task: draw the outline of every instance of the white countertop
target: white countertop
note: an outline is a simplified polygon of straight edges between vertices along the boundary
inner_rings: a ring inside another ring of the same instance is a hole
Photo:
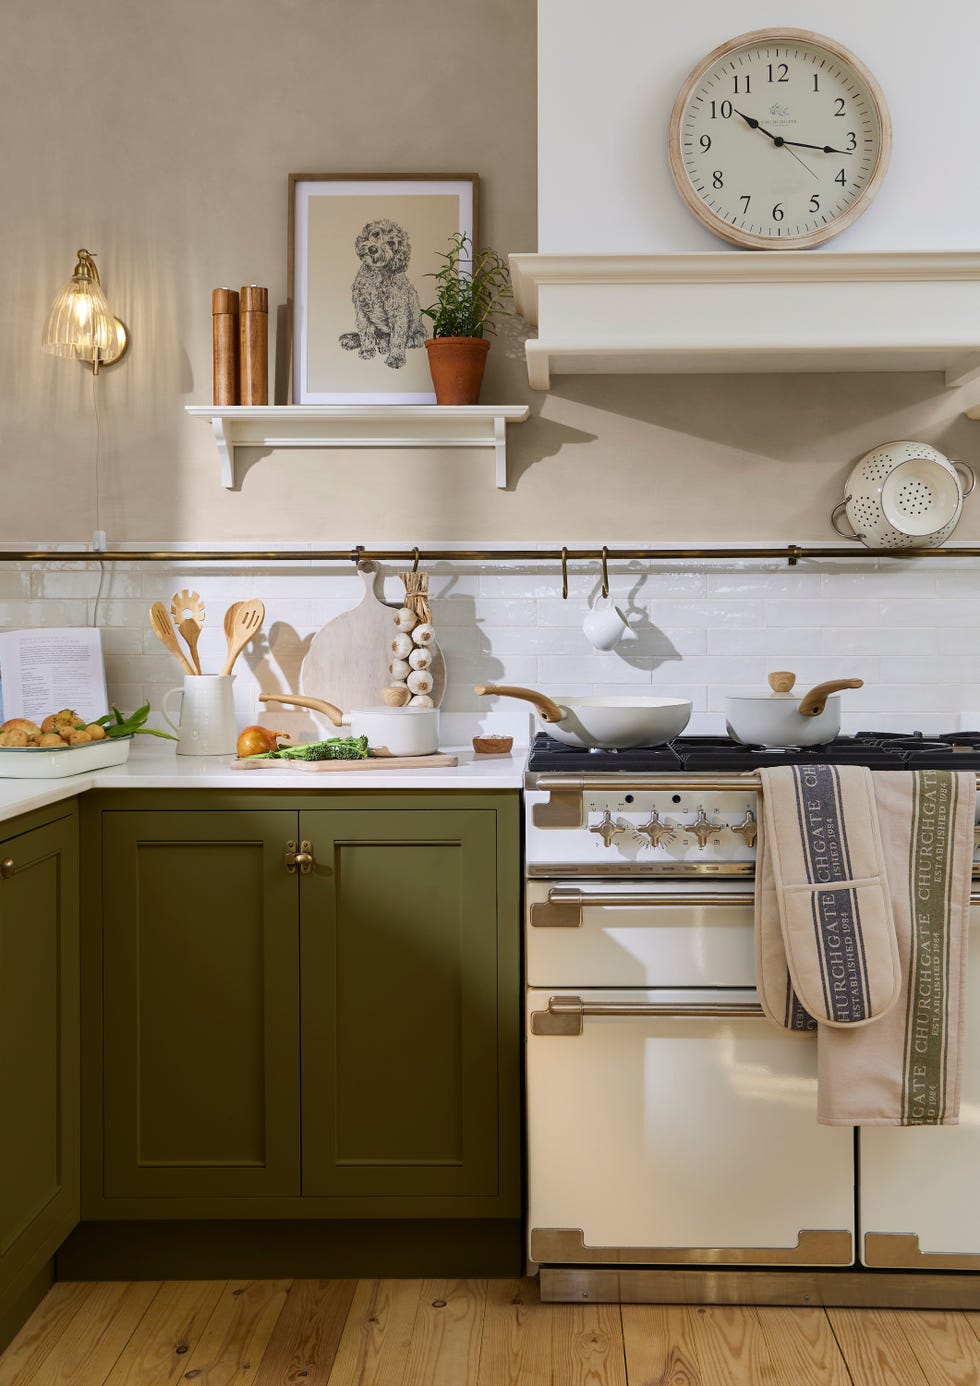
[[[127,762],[118,766],[57,779],[24,779],[0,778],[0,822],[94,789],[175,789],[292,790],[303,792],[330,790],[440,789],[463,790],[521,789],[527,748],[516,747],[510,756],[475,756],[471,748],[444,747],[459,758],[459,766],[317,773],[286,766],[281,770],[244,770],[231,768],[231,757],[194,757],[177,755],[174,744],[150,737],[136,737]]]

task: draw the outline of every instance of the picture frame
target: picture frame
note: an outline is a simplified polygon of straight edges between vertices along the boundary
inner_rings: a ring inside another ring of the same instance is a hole
[[[289,174],[287,284],[290,343],[290,402],[297,404],[429,404],[435,402],[424,343],[432,330],[420,311],[435,299],[435,284],[426,279],[441,267],[440,253],[448,249],[451,233],[462,232],[477,246],[478,178],[477,174]]]

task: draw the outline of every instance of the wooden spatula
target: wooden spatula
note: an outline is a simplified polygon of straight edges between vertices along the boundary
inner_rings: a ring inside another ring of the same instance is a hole
[[[151,627],[161,642],[180,662],[186,673],[194,675],[198,672],[188,660],[181,650],[171,618],[166,608],[162,602],[158,601],[151,606],[149,614]]]
[[[198,674],[202,672],[200,661],[197,651],[197,647],[205,612],[203,603],[197,593],[185,589],[173,595],[170,607],[170,611],[177,629],[187,644],[190,651],[192,661]]]
[[[250,642],[259,631],[263,622],[265,613],[264,603],[258,599],[251,599],[240,604],[231,622],[231,631],[228,637],[228,653],[226,662],[222,672],[226,675],[230,674],[237,658],[244,646]]]

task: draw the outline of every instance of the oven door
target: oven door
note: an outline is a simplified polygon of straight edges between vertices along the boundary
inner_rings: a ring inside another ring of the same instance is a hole
[[[966,1029],[962,1044],[963,1064],[959,1125],[942,1127],[869,1126],[860,1130],[860,1258],[865,1265],[877,1268],[980,1271],[980,1204],[976,1192],[980,1169],[980,906],[972,908],[967,971]]]
[[[853,1262],[854,1218],[853,1132],[849,1129],[817,1126],[815,1046],[810,1038],[783,1033],[762,1015],[753,989],[581,989],[561,995],[551,987],[527,993],[527,1073],[530,1259],[540,1264],[847,1265]]]

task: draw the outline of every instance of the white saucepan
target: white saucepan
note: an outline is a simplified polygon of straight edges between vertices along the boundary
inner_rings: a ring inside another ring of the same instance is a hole
[[[438,709],[419,706],[390,707],[384,706],[354,709],[347,714],[327,701],[315,697],[259,694],[259,702],[284,704],[307,708],[322,713],[338,728],[351,727],[353,735],[366,735],[371,754],[377,756],[415,756],[435,753],[438,749]]]
[[[835,695],[839,690],[864,686],[861,679],[851,679],[830,681],[817,685],[802,697],[792,691],[796,676],[788,671],[768,675],[771,691],[770,695],[726,696],[727,731],[734,740],[741,743],[777,748],[827,744],[839,734],[841,721],[840,698]]]
[[[679,699],[636,696],[599,696],[565,697],[555,701],[541,693],[523,687],[478,685],[474,690],[477,694],[507,696],[528,702],[533,706],[547,733],[558,741],[581,748],[624,749],[664,744],[683,731],[691,716],[692,702]]]

